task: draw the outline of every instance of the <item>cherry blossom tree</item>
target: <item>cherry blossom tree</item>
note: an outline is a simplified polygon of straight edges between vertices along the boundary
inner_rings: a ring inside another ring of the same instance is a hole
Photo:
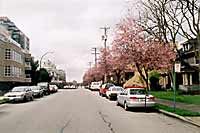
[[[101,48],[100,51],[99,59],[97,67],[99,70],[104,76],[104,82],[107,82],[107,75],[108,77],[111,73],[112,67],[113,67],[112,62],[112,52],[110,48],[108,47],[106,48]]]
[[[145,33],[142,28],[138,25],[137,26],[136,22],[133,17],[129,16],[125,18],[117,25],[115,33],[115,37],[113,42],[113,46],[115,53],[120,53],[120,55],[115,57],[119,59],[118,60],[122,59],[126,60],[125,64],[128,64],[134,67],[136,67],[141,76],[146,83],[147,88],[148,90],[148,72],[151,70],[159,70],[163,69],[167,70],[172,67],[174,59],[175,59],[176,55],[174,51],[170,46],[171,45],[166,45],[162,44],[160,40],[156,40],[155,38],[147,38],[145,37]]]
[[[83,77],[83,80],[84,84],[89,84],[94,81],[101,81],[103,79],[103,75],[101,71],[100,67],[93,67],[89,69],[87,70],[89,71],[86,71]]]
[[[116,83],[117,85],[121,85],[122,84],[121,79],[122,77],[123,79],[122,75],[125,74],[125,71],[128,70],[128,64],[129,66],[127,58],[128,56],[125,55],[120,52],[120,48],[119,50],[117,46],[116,48],[117,45],[113,44],[112,47],[112,59],[111,61],[112,67],[111,71],[112,73],[116,78]]]

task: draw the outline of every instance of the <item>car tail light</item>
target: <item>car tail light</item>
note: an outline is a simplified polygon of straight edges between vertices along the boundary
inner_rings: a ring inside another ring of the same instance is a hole
[[[136,100],[138,98],[136,97],[130,97],[131,100]]]
[[[154,101],[155,101],[155,97],[149,97],[149,100]]]

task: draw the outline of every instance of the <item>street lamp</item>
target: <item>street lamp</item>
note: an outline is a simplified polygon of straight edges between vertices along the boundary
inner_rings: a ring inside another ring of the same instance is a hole
[[[41,65],[43,57],[50,53],[51,53],[51,54],[55,52],[47,52],[41,56],[40,63],[40,68],[41,70]]]

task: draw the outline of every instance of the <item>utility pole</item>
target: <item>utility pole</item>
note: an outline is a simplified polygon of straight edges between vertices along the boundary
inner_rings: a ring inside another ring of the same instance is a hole
[[[92,66],[92,62],[88,62],[89,63],[89,67],[91,70]]]
[[[95,52],[91,54],[94,54],[95,58],[95,67],[97,67],[97,54],[100,54],[98,53],[97,52],[97,48],[96,47],[92,48],[92,51]]]
[[[109,28],[110,30],[110,27],[108,27],[104,26],[106,27],[101,27],[100,29],[104,30],[104,35],[102,36],[102,40],[104,40],[104,44],[105,50],[107,46],[106,42],[107,44],[107,37],[108,39],[107,32]]]
[[[110,30],[110,27],[105,27],[107,26],[99,28],[103,30],[104,30],[104,35],[102,37],[103,42],[104,41],[105,55],[105,69],[106,71],[104,77],[104,82],[107,82],[107,64],[106,66],[107,62],[106,60],[107,60],[106,56],[108,55],[106,55],[107,49],[106,51],[107,47],[107,37],[108,39],[107,32],[109,28]]]

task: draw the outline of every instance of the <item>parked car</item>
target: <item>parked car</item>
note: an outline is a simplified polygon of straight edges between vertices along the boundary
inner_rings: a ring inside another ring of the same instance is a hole
[[[18,86],[20,87],[15,87],[9,92],[4,95],[5,98],[10,100],[11,101],[24,101],[33,100],[33,93],[29,86]]]
[[[121,105],[124,106],[124,109],[127,110],[130,108],[137,107],[154,107],[155,105],[155,100],[154,96],[150,95],[148,95],[146,94],[146,90],[143,88],[128,88],[126,89],[121,93],[117,96],[117,105]]]
[[[99,91],[100,87],[102,83],[102,81],[98,81],[100,82],[92,82],[90,88],[90,90],[95,91]]]
[[[58,91],[58,87],[55,85],[49,85],[50,92],[53,93],[57,92]]]
[[[106,92],[110,87],[115,86],[114,84],[110,83],[106,83],[104,84],[100,87],[99,94],[101,96],[106,96]]]
[[[111,100],[112,99],[117,99],[117,95],[121,93],[123,90],[124,92],[124,88],[123,88],[119,86],[113,86],[109,88],[106,92],[106,97]]]
[[[71,84],[70,89],[77,89],[77,86],[76,85],[72,85]]]
[[[49,83],[45,82],[41,82],[36,85],[39,86],[42,88],[45,95],[49,95],[50,93]]]
[[[42,88],[39,86],[30,86],[30,87],[33,92],[33,97],[41,97],[45,94],[42,93],[44,93]]]

